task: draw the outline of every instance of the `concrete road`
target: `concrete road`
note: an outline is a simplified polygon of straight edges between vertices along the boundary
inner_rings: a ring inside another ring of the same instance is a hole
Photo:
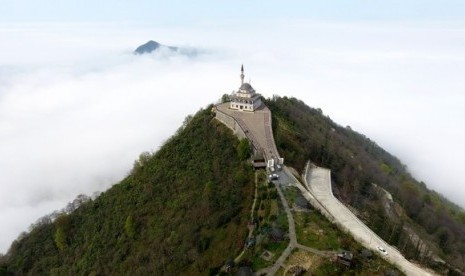
[[[332,192],[330,170],[323,168],[311,166],[310,164],[306,167],[305,181],[310,194],[331,214],[331,219],[345,230],[349,231],[353,235],[355,239],[362,243],[366,247],[374,251],[379,252],[377,247],[380,246],[387,250],[388,256],[381,256],[391,263],[398,266],[402,271],[408,275],[435,275],[406,260],[394,247],[392,247],[388,244],[356,217],[348,208],[335,198]]]

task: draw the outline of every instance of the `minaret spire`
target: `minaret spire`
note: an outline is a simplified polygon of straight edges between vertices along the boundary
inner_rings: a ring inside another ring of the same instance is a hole
[[[242,63],[241,68],[241,76],[240,74],[241,80],[241,86],[244,82],[244,68]]]

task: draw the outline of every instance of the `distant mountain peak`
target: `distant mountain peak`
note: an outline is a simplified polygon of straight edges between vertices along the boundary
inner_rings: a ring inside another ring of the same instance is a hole
[[[134,54],[138,54],[139,55],[153,52],[161,47],[165,47],[173,51],[177,51],[178,49],[178,47],[168,46],[161,44],[153,40],[149,40],[148,42],[136,48],[136,49],[134,52]]]

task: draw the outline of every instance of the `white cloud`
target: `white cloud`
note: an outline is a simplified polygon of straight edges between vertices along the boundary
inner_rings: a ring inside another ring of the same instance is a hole
[[[82,25],[0,26],[0,41],[9,41],[0,45],[0,216],[3,225],[0,235],[0,252],[5,251],[13,239],[39,217],[63,207],[80,193],[91,195],[95,190],[103,190],[119,180],[130,170],[133,162],[142,151],[155,150],[176,130],[185,117],[235,89],[239,83],[239,65],[245,63],[246,79],[251,78],[253,86],[267,97],[276,94],[298,97],[313,107],[320,107],[339,124],[348,125],[372,138],[404,161],[417,177],[462,205],[465,192],[460,185],[460,157],[465,154],[461,141],[465,140],[465,131],[459,120],[464,117],[465,103],[463,76],[465,64],[464,46],[457,43],[464,33],[457,27],[408,26],[390,25],[369,26],[362,24],[333,24],[318,22],[293,22],[286,24],[259,24],[255,27],[235,25],[181,28],[99,25]],[[200,47],[210,53],[191,59],[166,53],[144,56],[133,56],[130,51],[151,38],[165,44]]]

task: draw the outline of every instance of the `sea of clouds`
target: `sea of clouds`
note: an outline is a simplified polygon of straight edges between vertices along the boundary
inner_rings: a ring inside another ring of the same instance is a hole
[[[91,195],[97,191],[103,191],[127,175],[139,154],[144,151],[156,151],[178,128],[186,116],[218,100],[223,95],[239,87],[240,64],[244,63],[246,77],[258,92],[269,98],[274,94],[297,97],[313,107],[319,107],[334,120],[364,134],[401,159],[415,176],[464,207],[465,188],[461,185],[461,157],[465,155],[465,128],[462,121],[465,116],[465,85],[463,78],[465,71],[465,57],[464,30],[456,26],[338,23],[296,21],[296,22],[259,23],[246,27],[235,24],[184,27],[150,26],[125,26],[98,24],[0,24],[0,154],[0,252],[5,252],[13,240],[32,223],[42,216],[64,207],[79,194]],[[165,51],[139,56],[132,55],[134,48],[151,39],[169,45],[199,49],[199,54],[192,57]]]

